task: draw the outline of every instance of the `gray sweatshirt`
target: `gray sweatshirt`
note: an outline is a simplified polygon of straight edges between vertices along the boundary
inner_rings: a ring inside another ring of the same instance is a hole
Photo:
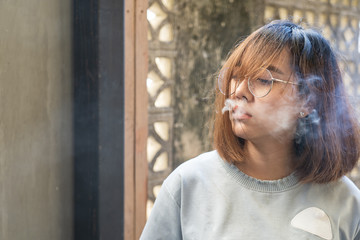
[[[222,239],[226,240],[279,239],[293,240],[313,239],[360,240],[360,190],[346,177],[342,177],[339,181],[325,184],[307,183],[300,183],[294,173],[280,180],[264,181],[253,178],[241,172],[236,167],[221,159],[216,150],[201,155],[184,163],[175,170],[171,174],[164,182],[155,202],[153,209],[140,238],[142,240],[175,240],[179,239],[190,240],[199,240]]]

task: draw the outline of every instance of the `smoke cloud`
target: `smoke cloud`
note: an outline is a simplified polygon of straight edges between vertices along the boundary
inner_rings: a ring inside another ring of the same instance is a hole
[[[306,115],[307,122],[302,121],[300,114],[300,111],[305,108],[306,101],[299,101],[296,96],[283,95],[278,99],[280,100],[275,102],[273,101],[267,102],[266,99],[257,99],[258,104],[252,106],[245,98],[241,99],[226,99],[222,111],[223,114],[228,111],[230,119],[235,121],[245,114],[251,115],[251,119],[248,125],[257,126],[261,130],[267,132],[280,141],[284,140],[283,137],[288,138],[290,134],[293,138],[297,138],[307,132],[309,121],[317,124],[320,122],[320,118],[315,109],[307,116]]]

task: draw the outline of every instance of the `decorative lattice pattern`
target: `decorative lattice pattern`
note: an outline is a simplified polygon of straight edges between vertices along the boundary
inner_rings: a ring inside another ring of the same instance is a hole
[[[171,171],[173,166],[172,147],[173,127],[172,90],[174,75],[175,37],[173,23],[174,11],[173,13],[174,4],[173,0],[150,0],[147,12],[148,26],[149,56],[149,71],[147,81],[147,87],[149,98],[148,114],[149,116],[149,130],[147,144],[147,157],[149,166],[147,215],[149,215],[155,199],[163,181]]]
[[[273,0],[267,0],[266,3],[264,16],[266,23],[273,19],[291,19],[295,22],[319,28],[327,39],[331,42],[332,46],[337,50],[340,56],[340,63],[341,67],[344,71],[344,80],[346,89],[351,97],[350,100],[356,110],[360,104],[359,100],[360,92],[360,81],[358,80],[360,75],[360,47],[359,43],[360,39],[359,31],[360,17],[360,0],[321,0],[295,1]],[[360,163],[349,176],[354,180],[356,184],[360,187]]]

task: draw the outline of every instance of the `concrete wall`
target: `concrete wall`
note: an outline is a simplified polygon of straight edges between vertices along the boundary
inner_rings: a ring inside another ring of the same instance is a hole
[[[216,73],[221,66],[228,53],[242,37],[244,37],[263,24],[264,0],[251,0],[241,1],[231,0],[227,1],[215,0],[200,0],[196,1],[186,0],[182,0],[177,2],[175,18],[177,36],[177,52],[175,60],[176,71],[174,93],[174,151],[175,167],[179,164],[203,152],[212,150],[212,135],[211,119],[213,112],[213,108],[214,93],[216,78]]]
[[[5,240],[35,239],[40,240],[72,239],[72,140],[72,129],[71,40],[72,36],[71,27],[71,0],[1,0],[0,5],[0,239]]]

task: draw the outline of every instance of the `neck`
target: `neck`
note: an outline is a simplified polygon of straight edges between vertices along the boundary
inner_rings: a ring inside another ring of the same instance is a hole
[[[245,149],[247,153],[247,157],[245,161],[239,163],[237,167],[243,172],[248,175],[255,178],[262,180],[275,180],[283,178],[291,174],[294,170],[294,163],[295,157],[293,151],[292,141],[285,142],[281,142],[274,140],[264,142],[260,144],[248,141],[246,141],[245,145]]]

